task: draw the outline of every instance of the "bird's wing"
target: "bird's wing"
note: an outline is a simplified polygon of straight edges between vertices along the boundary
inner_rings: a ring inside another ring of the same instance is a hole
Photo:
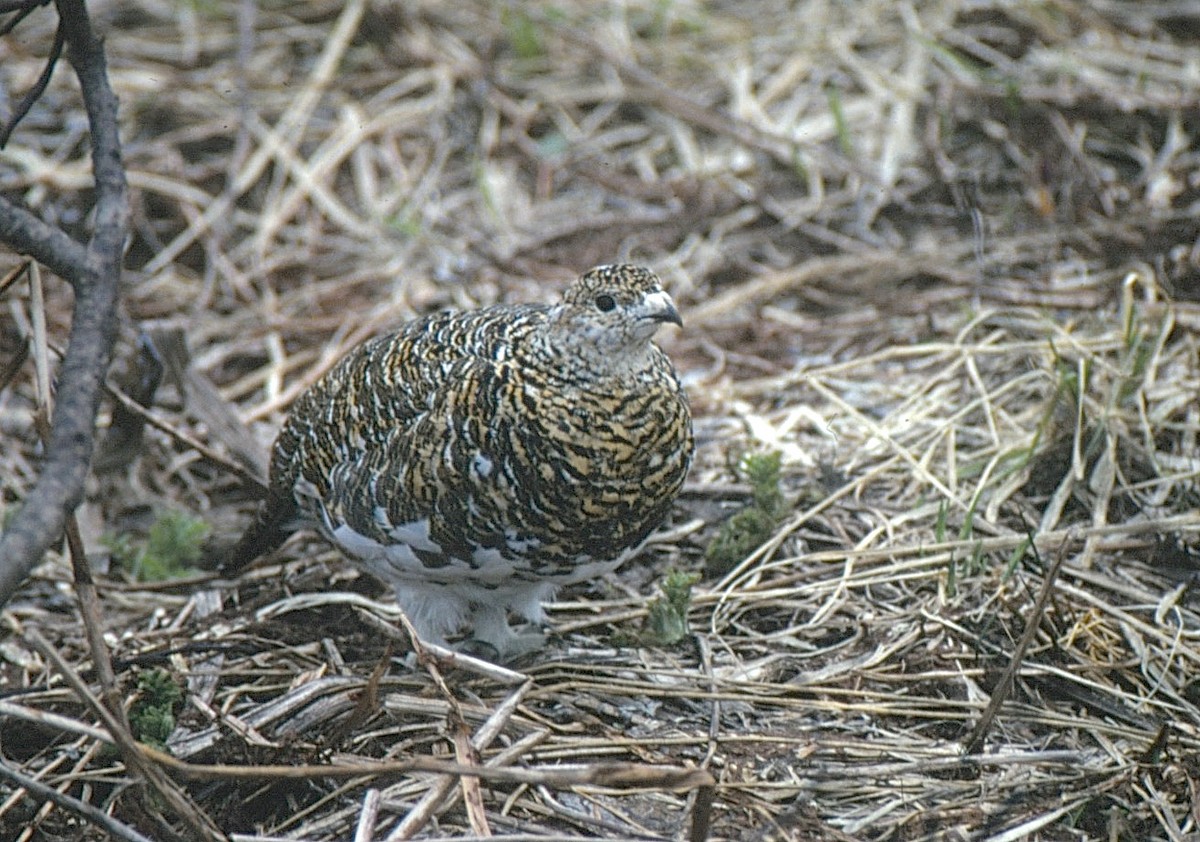
[[[358,460],[373,445],[392,447],[394,434],[413,427],[436,406],[462,391],[464,372],[504,362],[513,343],[518,342],[544,318],[544,308],[530,306],[455,314],[442,312],[411,323],[395,333],[366,342],[346,357],[298,399],[276,441],[271,469],[273,485],[289,490],[303,476],[322,489],[322,479],[337,463]]]
[[[509,481],[499,467],[508,455],[499,451],[509,439],[515,411],[511,391],[505,385],[520,377],[510,362],[475,358],[457,360],[443,372],[455,388],[444,388],[432,395],[426,406],[388,429],[385,435],[359,439],[353,448],[347,448],[316,477],[306,468],[295,484],[296,498],[304,515],[344,550],[357,556],[373,547],[357,543],[360,539],[377,545],[406,544],[433,562],[435,553],[467,560],[481,547],[503,540],[505,516],[511,501]]]

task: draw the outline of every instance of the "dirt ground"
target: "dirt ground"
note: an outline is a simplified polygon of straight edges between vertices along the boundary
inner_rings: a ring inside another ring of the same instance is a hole
[[[148,342],[166,361],[146,419],[112,398],[103,405],[96,471],[78,517],[97,576],[118,688],[130,706],[149,695],[143,677],[162,669],[184,689],[166,742],[191,802],[234,839],[556,838],[827,840],[1185,840],[1200,834],[1200,606],[1196,600],[1200,341],[1200,6],[1192,2],[987,2],[560,0],[552,4],[415,0],[286,3],[118,0],[92,4],[119,103],[133,214],[113,389],[136,395]],[[654,266],[680,307],[685,325],[660,337],[690,392],[699,451],[673,517],[650,549],[612,576],[558,594],[548,649],[498,671],[415,667],[389,633],[398,620],[388,591],[307,533],[243,575],[140,582],[116,558],[175,513],[204,520],[214,541],[233,538],[252,512],[266,449],[294,397],[354,344],[421,313],[501,302],[549,301],[583,269],[621,259]],[[86,705],[30,637],[40,632],[87,687],[98,693],[66,557],[54,551],[0,617],[0,760],[156,839],[179,833],[179,819],[136,786]],[[72,75],[63,68],[0,155],[0,191],[80,238],[87,234],[92,195],[86,124]],[[0,460],[0,515],[16,509],[39,472],[30,286],[19,282],[0,295]],[[753,502],[743,456],[779,452],[785,505],[755,550],[719,567],[705,553],[727,519]],[[0,39],[0,117],[6,117],[42,71],[55,26],[50,6]],[[0,839],[105,839],[79,815],[0,784]],[[684,638],[669,646],[638,639],[647,611],[673,570],[696,572]],[[71,288],[44,274],[51,357],[67,343]],[[503,771],[484,782],[402,765],[413,758],[455,760]],[[0,247],[0,278],[22,259]]]

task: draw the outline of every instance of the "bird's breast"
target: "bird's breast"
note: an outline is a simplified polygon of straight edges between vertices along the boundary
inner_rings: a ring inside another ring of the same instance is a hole
[[[661,507],[675,497],[690,462],[691,436],[687,406],[676,389],[665,386],[632,390],[550,390],[534,385],[525,386],[521,404],[535,406],[535,412],[522,411],[522,420],[509,426],[507,451],[514,456],[517,466],[529,469],[531,483],[518,485],[528,496],[527,509],[543,513],[555,531],[587,533],[596,524],[603,524],[619,542],[626,533],[641,531],[644,520],[662,516]]]

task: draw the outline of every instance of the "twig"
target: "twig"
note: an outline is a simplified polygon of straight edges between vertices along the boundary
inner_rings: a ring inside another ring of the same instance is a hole
[[[528,675],[470,655],[425,641],[421,641],[421,646],[426,654],[435,658],[440,665],[455,669],[459,669],[480,675],[504,685],[518,684],[528,680]],[[343,600],[352,604],[361,619],[389,638],[411,646],[413,637],[403,633],[376,615],[363,604],[354,604],[355,600]]]
[[[470,826],[478,837],[490,837],[492,834],[488,823],[479,778],[464,776],[459,783]],[[454,723],[453,739],[456,759],[462,764],[478,766],[479,761],[478,752],[472,744],[466,724],[460,720]]]
[[[359,820],[356,826],[354,842],[371,842],[374,836],[374,825],[377,819],[381,800],[380,790],[371,787],[365,794]]]
[[[698,649],[701,663],[712,694],[709,713],[708,746],[704,757],[699,764],[701,768],[708,769],[717,751],[721,728],[721,706],[718,683],[713,677],[712,654],[707,637],[701,634],[693,634],[693,639]],[[715,792],[714,787],[704,786],[696,789],[689,797],[690,803],[691,822],[689,830],[689,842],[704,842],[708,837],[711,827],[711,815]]]
[[[60,20],[51,49],[44,68],[33,86],[16,106],[7,124],[0,129],[0,150],[5,147],[13,132],[32,107],[45,91],[61,56],[65,39],[65,28]],[[14,27],[20,18],[13,22]]]
[[[103,637],[103,627],[97,592],[85,554],[77,522],[73,513],[68,513],[65,525],[75,589],[95,671],[100,682],[104,703],[125,731],[129,732],[129,723],[117,689],[109,651]],[[33,351],[37,404],[34,423],[45,444],[50,438],[49,419],[52,415],[54,402],[50,386],[49,353],[47,337],[43,287],[39,265],[33,262],[29,268],[31,296],[31,319],[33,330]]]
[[[160,765],[150,761],[158,758],[146,756],[147,752],[137,744],[122,722],[97,699],[70,666],[37,629],[28,628],[24,636],[38,652],[49,661],[90,711],[101,720],[125,760],[128,769],[150,785],[188,829],[192,838],[214,842],[225,839],[224,834],[212,823],[211,819],[196,806],[182,789],[163,773]]]
[[[465,766],[457,762],[428,757],[416,757],[395,761],[376,761],[327,765],[279,765],[235,766],[219,764],[191,764],[140,743],[138,747],[144,756],[186,779],[195,781],[250,780],[302,780],[328,778],[377,777],[393,777],[420,772],[476,777],[491,782],[542,785],[558,788],[589,786],[623,789],[657,788],[673,790],[685,790],[700,786],[713,786],[715,781],[710,773],[703,769],[652,764],[605,762],[582,765],[562,765],[516,768],[495,768],[487,766]]]
[[[161,418],[153,411],[143,406],[119,388],[107,384],[105,392],[127,411],[137,416],[150,425],[186,447],[195,451],[205,460],[237,477],[248,487],[265,493],[267,486],[263,479],[254,472],[235,461],[227,458],[188,433]]]
[[[380,708],[379,693],[380,683],[386,673],[392,657],[392,645],[390,641],[384,645],[384,651],[359,694],[354,709],[341,721],[328,738],[327,745],[336,746],[350,734],[359,729]]]
[[[0,716],[10,719],[18,719],[33,723],[40,727],[50,727],[71,733],[79,734],[91,739],[111,743],[111,737],[105,732],[92,726],[55,713],[19,705],[0,699]]]
[[[425,652],[424,643],[402,610],[399,615],[400,624],[409,636],[418,662],[425,667],[448,706],[448,717],[458,763],[472,768],[478,764],[468,738],[465,720],[457,699],[447,685],[434,658]],[[429,789],[419,803],[389,835],[388,840],[411,838],[430,818],[455,779],[444,775],[443,779]],[[477,835],[489,835],[486,819],[482,819],[482,804],[477,778],[470,781],[460,780],[464,799],[467,803],[470,823]],[[526,681],[514,694],[518,698],[527,692],[530,682]],[[510,709],[504,720],[512,713]]]
[[[48,801],[69,812],[73,813],[106,832],[113,837],[128,842],[153,842],[149,838],[113,818],[101,810],[85,802],[60,792],[53,788],[8,766],[4,761],[0,759],[0,776],[7,779],[17,786],[26,790],[42,802]]]
[[[532,681],[527,680],[502,703],[482,725],[468,746],[457,746],[459,763],[468,754],[467,749],[476,752],[485,750],[501,732],[522,700],[532,687]],[[432,784],[417,804],[389,835],[387,840],[407,839],[420,830],[442,803],[455,778],[451,776],[444,776]],[[477,835],[485,835],[473,820],[472,825]],[[480,803],[467,809],[483,810]],[[474,794],[478,796],[477,780]],[[468,794],[464,787],[464,798]],[[486,829],[486,821],[481,826]]]
[[[977,754],[1000,707],[1007,697],[1017,673],[1023,662],[1025,653],[1037,632],[1061,567],[1066,557],[1066,543],[1064,543],[1046,573],[1040,593],[1026,619],[1026,624],[1007,667],[992,691],[990,700],[978,722],[963,746],[963,752],[968,755]],[[1037,554],[1036,543],[1030,533],[1028,546]]]
[[[543,785],[536,788],[543,806],[549,809],[551,814],[565,819],[574,824],[584,826],[603,833],[607,838],[635,839],[644,842],[666,842],[667,837],[635,831],[631,831],[629,823],[619,823],[609,818],[611,811],[589,811],[564,804],[560,801]]]
[[[52,226],[0,196],[0,239],[19,253],[29,255],[75,286],[88,271],[88,251],[58,228]]]
[[[12,19],[0,27],[0,36],[8,34],[39,6],[46,5],[50,0],[5,0],[0,3],[0,14],[17,13]]]

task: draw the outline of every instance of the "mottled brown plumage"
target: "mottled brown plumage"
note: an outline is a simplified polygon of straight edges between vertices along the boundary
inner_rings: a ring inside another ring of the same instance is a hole
[[[421,633],[435,641],[469,623],[477,638],[508,654],[521,649],[505,619],[510,609],[539,622],[542,602],[555,588],[609,571],[639,547],[667,515],[691,463],[693,443],[688,405],[669,359],[650,339],[664,322],[682,323],[655,273],[631,265],[594,268],[571,285],[558,305],[497,306],[473,312],[435,314],[359,346],[297,400],[273,448],[269,493],[256,518],[224,566],[233,570],[277,546],[296,524],[310,525],[365,569],[394,586],[399,602]]]

